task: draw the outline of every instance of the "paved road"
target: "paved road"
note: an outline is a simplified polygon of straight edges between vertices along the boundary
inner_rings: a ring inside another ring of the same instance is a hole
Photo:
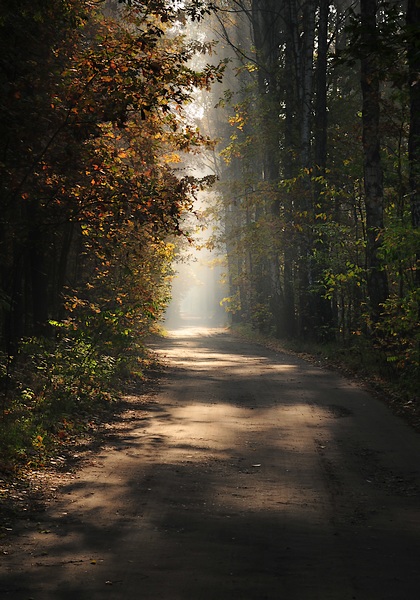
[[[222,330],[185,328],[175,331],[156,348],[169,367],[155,394],[146,398],[132,397],[123,421],[110,431],[110,442],[75,479],[67,484],[38,524],[27,524],[8,554],[1,558],[0,598],[46,600],[233,600],[413,600],[420,597],[420,437],[388,412],[387,408],[351,382],[294,357],[273,352],[235,338]]]

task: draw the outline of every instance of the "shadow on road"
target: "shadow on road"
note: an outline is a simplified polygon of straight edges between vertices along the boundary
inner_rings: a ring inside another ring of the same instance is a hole
[[[58,501],[45,513],[36,528],[30,527],[21,535],[20,547],[3,562],[0,592],[4,598],[74,599],[103,599],[261,600],[265,598],[295,600],[407,600],[420,591],[419,557],[419,439],[380,404],[349,382],[291,356],[279,354],[235,339],[223,330],[197,330],[191,327],[173,332],[154,348],[168,365],[154,392],[145,400],[134,394],[126,399],[126,409],[108,434],[106,445],[79,477],[61,489]]]

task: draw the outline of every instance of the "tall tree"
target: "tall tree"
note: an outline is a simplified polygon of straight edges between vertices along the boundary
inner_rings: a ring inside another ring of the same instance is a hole
[[[378,46],[377,14],[378,8],[377,0],[361,0],[360,7],[362,56],[361,61],[361,83],[363,102],[362,114],[363,130],[364,175],[367,243],[366,252],[367,274],[367,282],[371,317],[375,323],[378,319],[381,311],[381,307],[388,297],[388,287],[386,271],[380,257],[381,236],[384,226],[384,208],[383,175],[380,153],[380,78]]]
[[[143,256],[150,256],[145,247],[157,248],[169,235],[180,235],[182,214],[191,208],[191,200],[200,182],[192,177],[176,175],[173,165],[179,160],[176,153],[198,149],[209,142],[185,118],[184,107],[195,88],[207,89],[220,75],[219,65],[193,70],[188,64],[195,50],[187,46],[168,29],[178,18],[178,11],[165,3],[133,2],[131,8],[124,7],[103,15],[90,0],[80,0],[70,3],[53,0],[38,2],[20,0],[12,6],[4,1],[0,5],[0,81],[2,93],[0,150],[2,174],[0,182],[0,261],[1,277],[0,300],[0,344],[12,353],[21,337],[48,333],[50,321],[63,317],[64,294],[82,295],[82,306],[109,304],[110,299],[94,289],[101,273],[114,272],[119,283],[112,294],[117,308],[117,296],[121,301],[123,284],[131,288],[130,273],[139,272],[135,265],[141,259],[127,237],[137,240]],[[157,303],[159,278],[155,276],[155,299],[152,285],[144,287],[143,301],[137,303],[140,311]],[[124,246],[127,253],[125,261],[120,251]],[[119,247],[114,241],[123,238]]]
[[[406,21],[407,29],[408,50],[407,52],[409,77],[408,79],[410,99],[410,122],[408,155],[409,161],[409,179],[411,202],[412,226],[417,229],[420,227],[420,43],[419,39],[420,35],[420,4],[418,0],[408,0]],[[417,284],[420,285],[420,252],[418,252],[417,257],[418,262],[417,266],[416,277]]]

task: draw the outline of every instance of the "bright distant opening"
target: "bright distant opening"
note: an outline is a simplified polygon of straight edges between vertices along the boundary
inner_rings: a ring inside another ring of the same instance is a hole
[[[172,283],[172,300],[166,312],[164,326],[169,329],[191,326],[224,327],[228,325],[228,316],[220,301],[228,295],[224,274],[226,269],[224,256],[207,243],[213,234],[214,224],[210,222],[205,225],[203,219],[199,224],[199,230],[195,235],[195,245],[189,247],[182,251],[175,266],[176,274]],[[205,201],[211,201],[211,193],[205,198],[206,194],[202,193],[196,208],[196,214],[204,213]]]
[[[167,328],[172,329],[187,326],[195,326],[222,327],[227,325],[228,319],[226,312],[221,305],[221,301],[226,294],[222,281],[223,275],[223,269],[219,259],[206,249],[193,251],[187,261],[177,265],[177,273],[172,284],[172,300],[167,310],[164,323]]]

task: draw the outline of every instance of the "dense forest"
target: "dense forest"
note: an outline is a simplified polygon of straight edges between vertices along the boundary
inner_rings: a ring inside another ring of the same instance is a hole
[[[419,255],[420,47],[418,3],[364,1],[359,3],[318,0],[276,2],[272,0],[233,0],[219,3],[211,19],[222,51],[230,59],[230,70],[218,92],[216,116],[211,125],[211,135],[221,140],[213,162],[219,181],[217,211],[221,219],[220,242],[226,244],[230,295],[224,300],[234,322],[245,322],[257,329],[280,338],[296,338],[323,344],[332,341],[374,352],[396,377],[411,381],[415,388],[419,375]]]
[[[194,199],[201,190],[212,187],[207,215],[219,228],[210,244],[226,255],[226,276],[230,290],[223,303],[234,324],[245,323],[267,335],[366,348],[380,356],[394,376],[414,390],[420,372],[419,289],[420,67],[419,4],[414,0],[405,3],[362,0],[358,3],[317,0],[226,0],[214,2],[62,0],[0,0],[0,171],[0,338],[2,395],[2,448],[25,461],[39,460],[57,440],[65,440],[93,402],[109,401],[115,377],[141,375],[145,359],[144,340],[169,303],[173,259],[184,245],[192,244],[187,215],[194,215]],[[186,155],[199,156],[209,174],[199,178],[188,172]],[[187,110],[193,101],[205,107],[202,120]]]
[[[0,340],[3,398],[2,436],[3,461],[10,447],[25,461],[42,456],[57,439],[64,439],[88,411],[92,402],[109,400],[112,381],[129,373],[141,375],[144,337],[163,312],[169,296],[172,259],[178,248],[189,241],[189,232],[183,227],[184,215],[191,212],[197,191],[207,186],[213,178],[195,179],[182,168],[181,157],[213,143],[201,134],[185,110],[195,91],[207,88],[222,76],[223,65],[204,65],[200,71],[190,68],[191,57],[211,50],[211,45],[187,40],[180,32],[186,19],[200,19],[207,10],[188,3],[181,10],[164,1],[126,2],[87,0],[22,0],[0,3],[1,82],[0,157],[2,174],[0,184]]]

